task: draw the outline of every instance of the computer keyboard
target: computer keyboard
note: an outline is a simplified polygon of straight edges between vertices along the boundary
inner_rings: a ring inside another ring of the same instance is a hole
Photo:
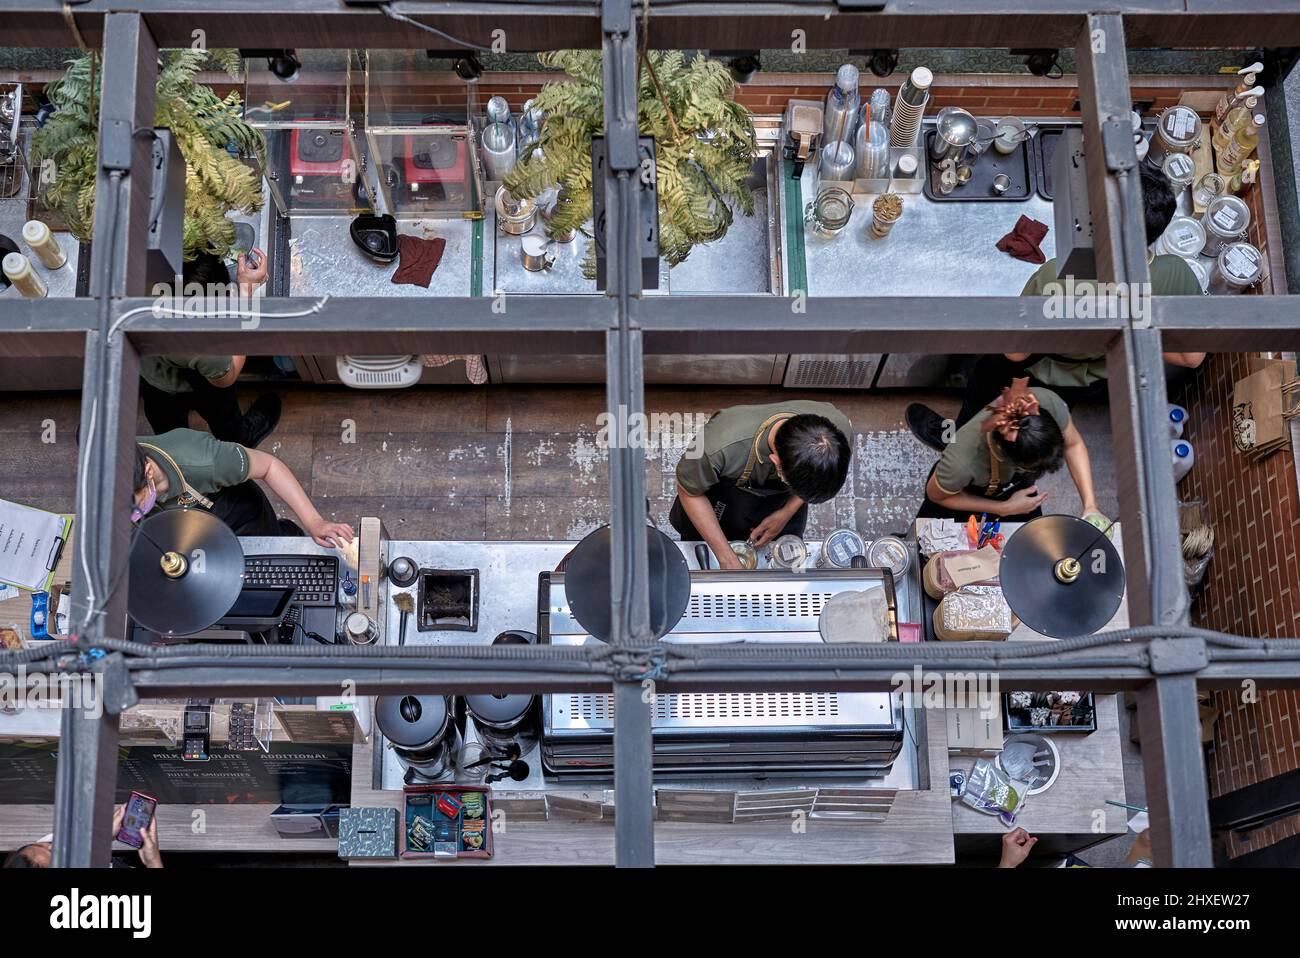
[[[292,555],[258,555],[245,557],[245,587],[278,588],[295,588],[292,603],[304,606],[332,606],[336,605],[339,580],[338,558],[334,556]]]

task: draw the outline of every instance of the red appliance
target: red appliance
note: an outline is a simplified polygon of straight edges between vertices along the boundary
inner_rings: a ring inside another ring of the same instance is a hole
[[[289,169],[290,174],[289,195],[294,204],[311,205],[353,205],[355,194],[354,186],[358,178],[352,159],[349,138],[343,130],[317,129],[294,129],[291,135]]]
[[[466,202],[468,192],[469,166],[466,134],[432,130],[429,135],[413,134],[405,136],[404,155],[398,158],[401,173],[394,190],[400,190],[401,198],[394,201],[401,207],[412,205],[447,207],[460,206]],[[393,177],[389,172],[389,184],[393,186]]]

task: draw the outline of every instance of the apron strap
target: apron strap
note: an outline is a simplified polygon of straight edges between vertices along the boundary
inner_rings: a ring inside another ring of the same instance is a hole
[[[797,414],[790,412],[781,412],[770,417],[763,422],[757,431],[744,469],[736,484],[740,487],[747,487],[750,478],[758,458],[760,441],[767,430],[780,420],[792,418]]]
[[[213,508],[213,502],[189,484],[178,464],[170,455],[160,448],[154,445],[141,442],[140,446],[164,458],[175,471],[180,480],[182,489],[177,501],[183,508],[197,504],[209,510]]]
[[[986,488],[985,493],[985,498],[992,498],[1001,485],[1000,478],[999,460],[993,449],[992,432],[985,434],[990,462],[990,480]]]

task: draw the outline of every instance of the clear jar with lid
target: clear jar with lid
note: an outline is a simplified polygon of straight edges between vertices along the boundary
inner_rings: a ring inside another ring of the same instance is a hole
[[[1178,105],[1169,108],[1162,112],[1157,122],[1155,130],[1151,138],[1148,156],[1149,162],[1158,166],[1162,165],[1165,157],[1172,153],[1190,154],[1200,146],[1202,134],[1202,122],[1197,112],[1188,106]]]
[[[1187,258],[1193,258],[1199,255],[1206,242],[1206,230],[1198,220],[1190,216],[1179,215],[1173,217],[1161,237],[1156,241],[1155,250],[1157,254],[1181,256]]]
[[[1201,176],[1195,185],[1192,198],[1194,207],[1206,207],[1219,196],[1224,194],[1227,188],[1227,184],[1224,177],[1214,172],[1207,172]]]
[[[800,536],[791,534],[781,536],[774,541],[770,548],[770,559],[773,567],[789,570],[802,570],[806,565],[808,553],[807,545]]]
[[[1198,257],[1186,258],[1185,261],[1196,277],[1201,290],[1202,294],[1208,294],[1209,290],[1209,272],[1203,261]]]
[[[1245,236],[1250,224],[1250,211],[1244,201],[1233,195],[1225,195],[1216,198],[1207,207],[1200,221],[1206,232],[1206,239],[1201,251],[1203,255],[1215,256],[1223,245],[1234,242]]]
[[[1252,244],[1245,242],[1237,242],[1224,245],[1210,271],[1209,288],[1210,293],[1239,293],[1259,283],[1263,276],[1263,258],[1261,252]]]
[[[1173,192],[1176,198],[1192,184],[1195,174],[1195,163],[1189,155],[1181,153],[1170,153],[1165,158],[1162,164],[1162,171],[1169,181]]]

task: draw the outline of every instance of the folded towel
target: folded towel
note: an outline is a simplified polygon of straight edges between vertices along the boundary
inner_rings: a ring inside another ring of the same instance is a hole
[[[1022,214],[1012,231],[998,240],[996,246],[1000,251],[1007,252],[1015,258],[1034,264],[1043,264],[1046,258],[1038,246],[1048,233],[1048,226]]]
[[[392,277],[392,283],[417,285],[427,288],[433,275],[439,264],[446,246],[445,238],[424,239],[409,235],[401,234],[397,239],[400,262]]]

